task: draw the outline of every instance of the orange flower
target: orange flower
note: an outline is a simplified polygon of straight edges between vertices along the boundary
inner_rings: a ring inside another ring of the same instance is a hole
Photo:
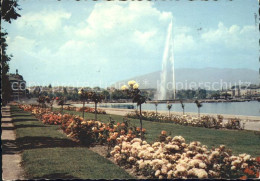
[[[120,126],[120,123],[118,121],[117,126]]]
[[[247,178],[247,176],[243,176],[239,178],[242,180],[246,180]]]
[[[122,135],[125,134],[125,130],[121,130],[121,133]]]
[[[259,164],[260,162],[260,156],[258,157],[256,157],[256,160]]]
[[[161,133],[162,135],[166,135],[168,133],[166,131],[162,130]]]
[[[143,127],[142,132],[146,132],[146,129],[144,128]]]
[[[132,134],[132,130],[128,130],[128,133],[131,134]]]
[[[100,131],[103,132],[104,130],[104,128],[100,128]]]
[[[244,173],[247,173],[249,175],[254,175],[254,171],[248,168],[247,167],[244,171]]]
[[[121,123],[121,126],[124,127],[125,127],[125,123]]]
[[[107,141],[110,142],[111,140],[111,138],[107,138]]]
[[[109,132],[113,132],[113,129],[109,129]]]
[[[259,178],[259,172],[256,173],[256,178]]]
[[[137,126],[136,131],[138,131],[139,133],[140,129],[139,126],[138,128]]]

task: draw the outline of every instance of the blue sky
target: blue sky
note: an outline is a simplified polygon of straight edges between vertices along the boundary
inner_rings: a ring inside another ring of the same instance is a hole
[[[223,0],[206,2],[202,1],[179,1],[129,2],[81,1],[29,0],[19,1],[21,17],[9,24],[3,23],[3,27],[9,33],[8,40],[8,53],[14,56],[10,64],[10,72],[15,72],[15,69],[19,69],[19,73],[23,75],[29,85],[62,85],[85,86],[97,86],[106,87],[117,81],[161,70],[162,59],[168,24],[173,18],[174,55],[176,68],[200,68],[207,67],[230,68],[246,68],[255,70],[259,69],[258,52],[258,29],[255,23],[254,15],[258,9],[258,0]]]

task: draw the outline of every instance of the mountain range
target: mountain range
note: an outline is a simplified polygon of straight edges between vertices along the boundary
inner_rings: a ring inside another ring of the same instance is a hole
[[[229,88],[234,85],[238,85],[259,84],[260,76],[258,71],[250,69],[240,68],[242,69],[220,68],[181,68],[179,69],[175,69],[175,76],[176,86],[177,90],[182,89],[200,88],[204,88],[210,90],[218,90],[224,88],[224,89]],[[130,78],[126,80],[119,81],[112,85],[112,87],[119,88],[130,80],[134,80],[138,82],[141,89],[147,89],[151,88],[156,89],[160,86],[159,83],[160,83],[161,71],[157,71],[151,73]],[[172,83],[168,83],[170,88]],[[166,76],[171,76],[170,74]]]

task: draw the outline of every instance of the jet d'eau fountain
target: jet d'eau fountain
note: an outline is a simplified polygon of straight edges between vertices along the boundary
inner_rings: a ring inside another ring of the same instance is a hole
[[[171,21],[168,27],[167,36],[164,51],[162,65],[161,78],[159,86],[157,88],[157,100],[162,100],[175,99],[176,97],[175,75],[174,70],[174,65],[173,46],[173,37],[172,32],[173,30],[172,25],[172,21]]]

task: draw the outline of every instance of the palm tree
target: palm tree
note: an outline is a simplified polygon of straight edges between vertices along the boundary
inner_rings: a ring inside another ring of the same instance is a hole
[[[182,100],[180,100],[181,106],[183,110],[183,114],[184,116],[184,111],[185,105],[184,105]]]
[[[202,105],[197,99],[195,102],[198,108],[198,117],[200,117],[200,109],[202,106]]]

